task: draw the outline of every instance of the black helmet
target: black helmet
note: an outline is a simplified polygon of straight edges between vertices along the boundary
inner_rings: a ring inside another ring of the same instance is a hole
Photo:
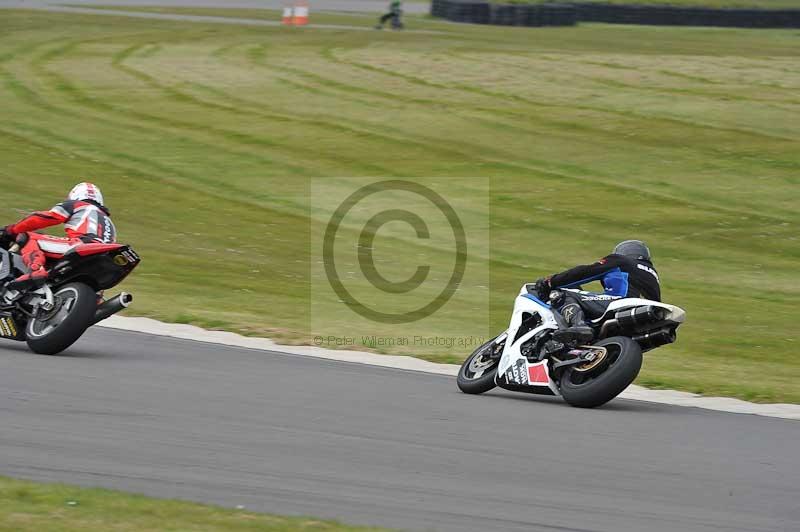
[[[634,259],[641,260],[651,261],[651,256],[649,248],[647,247],[645,243],[639,240],[628,240],[618,243],[612,252],[615,254],[626,256]]]

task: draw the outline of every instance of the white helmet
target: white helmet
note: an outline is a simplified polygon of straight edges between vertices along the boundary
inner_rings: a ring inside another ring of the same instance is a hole
[[[104,198],[99,188],[94,184],[86,182],[82,182],[73,187],[68,196],[68,200],[90,200],[95,202],[104,207]]]

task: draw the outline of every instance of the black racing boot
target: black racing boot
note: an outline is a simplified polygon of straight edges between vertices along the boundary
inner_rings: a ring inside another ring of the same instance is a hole
[[[594,331],[585,323],[584,313],[581,307],[577,303],[573,303],[564,306],[561,310],[561,313],[570,326],[566,328],[561,328],[553,333],[553,339],[560,342],[570,345],[577,345],[589,343],[594,339]]]

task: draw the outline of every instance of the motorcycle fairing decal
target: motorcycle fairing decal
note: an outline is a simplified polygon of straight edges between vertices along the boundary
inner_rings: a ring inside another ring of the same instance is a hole
[[[514,364],[510,367],[506,373],[506,381],[510,383],[514,383],[522,385],[528,385],[528,372],[526,366],[527,365],[525,361],[521,359],[517,359]]]
[[[505,372],[503,375],[506,384],[516,385],[526,387],[547,388],[551,390],[555,396],[559,394],[556,384],[551,380],[546,360],[532,365],[523,358],[518,358],[514,362]]]
[[[549,386],[550,382],[550,379],[546,361],[545,361],[534,364],[528,364],[528,382],[532,385]]]

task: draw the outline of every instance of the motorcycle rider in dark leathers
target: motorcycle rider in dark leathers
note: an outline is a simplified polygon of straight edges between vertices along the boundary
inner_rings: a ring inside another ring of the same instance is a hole
[[[561,329],[554,334],[554,340],[574,344],[592,341],[594,334],[586,322],[586,313],[591,318],[600,317],[612,300],[627,297],[639,297],[656,301],[661,301],[660,285],[658,274],[653,265],[649,248],[641,240],[627,240],[618,244],[611,254],[590,265],[581,265],[536,281],[533,290],[542,301],[551,303],[564,317],[568,327]],[[597,294],[586,292],[560,292],[555,299],[551,299],[551,291],[561,288],[578,288],[587,283],[599,280],[604,288],[604,294]]]

